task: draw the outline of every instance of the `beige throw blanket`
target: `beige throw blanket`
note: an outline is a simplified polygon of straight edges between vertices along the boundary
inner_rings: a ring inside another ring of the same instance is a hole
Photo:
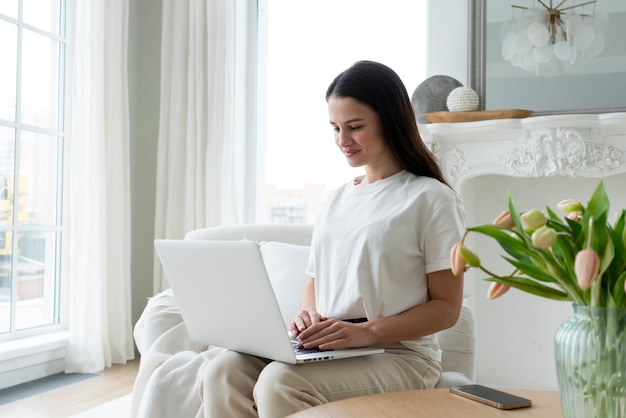
[[[184,417],[204,417],[199,390],[202,380],[202,374],[207,363],[225,349],[217,347],[200,345],[191,340],[183,323],[180,311],[171,290],[167,290],[150,299],[134,329],[134,338],[141,356],[139,369],[132,395],[132,417],[169,418],[177,416]]]

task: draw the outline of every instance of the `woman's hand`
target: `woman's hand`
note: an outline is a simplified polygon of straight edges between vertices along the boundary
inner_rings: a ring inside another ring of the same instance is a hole
[[[305,285],[303,290],[301,302],[301,310],[294,320],[291,324],[289,329],[293,336],[298,336],[303,331],[307,329],[308,327],[326,320],[327,318],[318,313],[315,307],[316,306],[315,295],[315,282],[312,276]]]
[[[291,333],[295,336],[298,336],[302,332],[311,326],[318,323],[326,320],[327,318],[319,314],[313,307],[309,309],[304,309],[299,313],[291,324],[290,329]]]
[[[318,348],[322,350],[330,350],[361,347],[370,346],[373,342],[373,336],[369,331],[364,323],[357,324],[335,319],[326,319],[310,326],[300,332],[297,338],[299,342],[298,346],[305,349]]]

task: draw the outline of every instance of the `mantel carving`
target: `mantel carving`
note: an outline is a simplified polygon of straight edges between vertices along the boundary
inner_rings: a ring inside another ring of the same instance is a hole
[[[600,115],[569,115],[545,116],[532,118],[450,124],[438,124],[420,125],[420,133],[440,161],[444,174],[453,187],[459,190],[467,179],[481,175],[498,174],[519,177],[542,177],[558,175],[567,176],[602,177],[626,171],[626,112]]]
[[[498,160],[511,169],[514,175],[525,177],[530,176],[534,177],[557,175],[572,176],[608,172],[626,163],[623,158],[624,152],[609,144],[593,143],[590,129],[556,128],[547,128],[528,131],[512,149],[501,155],[496,156]]]

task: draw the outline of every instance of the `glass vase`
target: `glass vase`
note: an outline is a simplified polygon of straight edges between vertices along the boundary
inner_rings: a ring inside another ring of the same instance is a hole
[[[561,402],[564,418],[626,418],[626,309],[592,307],[573,304],[574,314],[559,327],[555,337],[555,361]]]

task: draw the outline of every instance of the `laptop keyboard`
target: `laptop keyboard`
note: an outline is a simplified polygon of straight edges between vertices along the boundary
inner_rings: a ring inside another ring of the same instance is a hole
[[[323,350],[317,349],[309,349],[301,348],[297,347],[297,342],[293,340],[290,342],[292,343],[292,347],[293,349],[296,354],[305,354],[318,353],[323,352]]]

